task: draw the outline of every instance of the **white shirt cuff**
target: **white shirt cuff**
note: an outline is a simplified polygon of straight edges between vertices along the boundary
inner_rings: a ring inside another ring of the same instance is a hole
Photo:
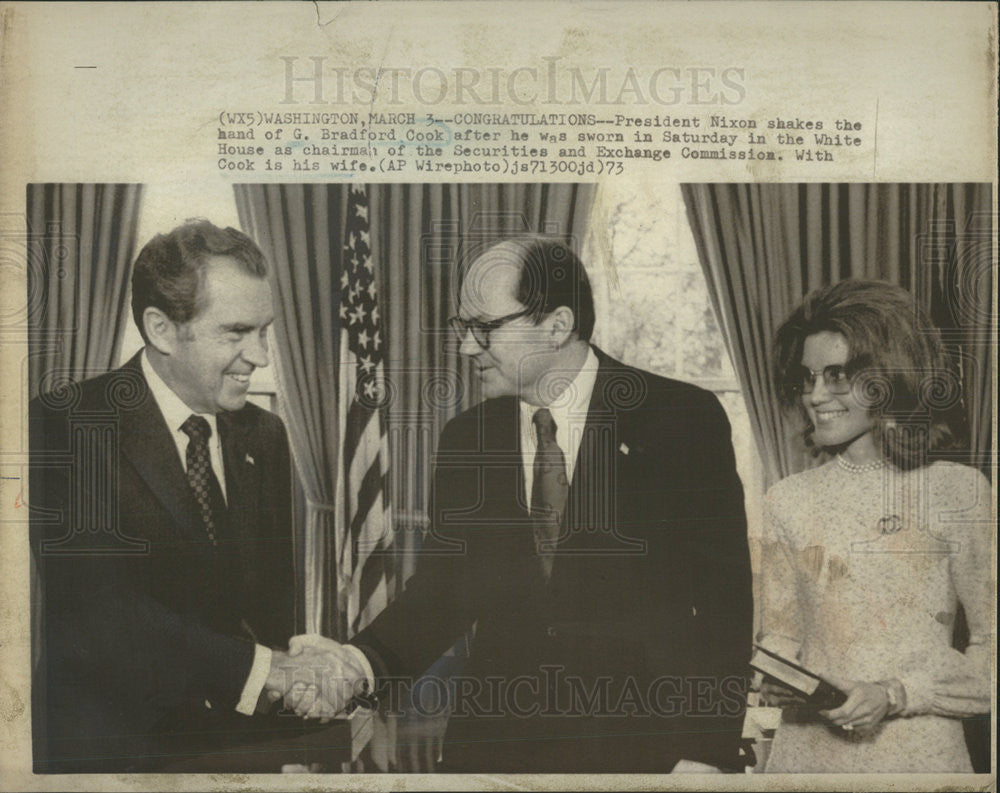
[[[352,653],[364,670],[368,684],[368,692],[374,692],[375,686],[374,671],[369,661],[363,651],[354,645],[346,644],[342,647]]]
[[[255,646],[254,660],[240,699],[236,707],[237,712],[250,716],[255,713],[258,701],[269,675],[272,657],[272,653],[270,649],[259,644]]]

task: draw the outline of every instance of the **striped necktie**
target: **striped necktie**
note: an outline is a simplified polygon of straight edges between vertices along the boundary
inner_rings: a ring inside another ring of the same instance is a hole
[[[546,408],[541,408],[532,416],[537,435],[537,444],[533,467],[532,494],[530,511],[537,548],[546,580],[551,577],[556,542],[559,536],[562,517],[564,512],[569,488],[564,455],[556,440],[556,425],[550,411]]]
[[[212,467],[208,442],[212,432],[211,427],[204,417],[193,414],[181,425],[181,430],[190,438],[186,451],[187,479],[197,501],[201,517],[209,539],[213,546],[217,546],[217,536],[219,527],[225,513],[225,503],[220,486]]]

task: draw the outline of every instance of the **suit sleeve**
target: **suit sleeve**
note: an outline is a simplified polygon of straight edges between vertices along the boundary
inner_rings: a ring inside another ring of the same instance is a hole
[[[350,641],[362,650],[372,665],[378,686],[383,686],[389,678],[402,678],[409,683],[429,668],[472,625],[473,617],[465,581],[467,575],[466,556],[468,549],[464,531],[454,528],[449,518],[458,494],[475,492],[475,482],[468,481],[475,469],[449,464],[442,464],[442,460],[450,458],[461,448],[461,434],[452,422],[442,433],[436,458],[429,506],[430,526],[420,548],[417,569],[403,593],[364,630]]]
[[[737,473],[728,420],[716,396],[696,388],[685,395],[680,410],[687,424],[673,430],[687,436],[681,468],[670,467],[674,482],[663,482],[663,486],[680,492],[676,533],[691,568],[685,581],[691,592],[694,625],[686,664],[688,723],[674,746],[678,757],[722,767],[739,767],[738,754],[745,712],[748,666],[751,643],[753,611],[751,575],[742,484]]]
[[[258,529],[251,541],[253,549],[247,575],[250,601],[245,617],[257,643],[252,666],[236,711],[249,715],[253,715],[269,674],[271,659],[270,648],[286,646],[293,635],[303,633],[305,628],[301,600],[302,588],[297,585],[298,578],[291,521],[292,480],[289,446],[284,425],[277,417],[261,412],[259,431],[262,453],[257,456],[265,468],[263,480],[268,483],[267,492],[258,511]]]

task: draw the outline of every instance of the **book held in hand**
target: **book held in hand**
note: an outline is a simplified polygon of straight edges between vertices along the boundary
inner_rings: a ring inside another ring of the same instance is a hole
[[[773,680],[786,686],[804,697],[808,706],[823,710],[833,709],[843,704],[847,698],[847,693],[823,680],[817,675],[805,668],[784,658],[773,652],[755,644],[750,664],[754,668]]]

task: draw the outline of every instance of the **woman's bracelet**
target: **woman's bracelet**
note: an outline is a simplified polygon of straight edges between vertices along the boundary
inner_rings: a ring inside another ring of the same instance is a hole
[[[896,680],[882,680],[875,683],[883,688],[887,697],[888,705],[887,716],[894,716],[899,714],[906,706],[900,702],[900,698],[897,692],[897,685],[899,688],[899,692],[905,694],[901,683]]]

